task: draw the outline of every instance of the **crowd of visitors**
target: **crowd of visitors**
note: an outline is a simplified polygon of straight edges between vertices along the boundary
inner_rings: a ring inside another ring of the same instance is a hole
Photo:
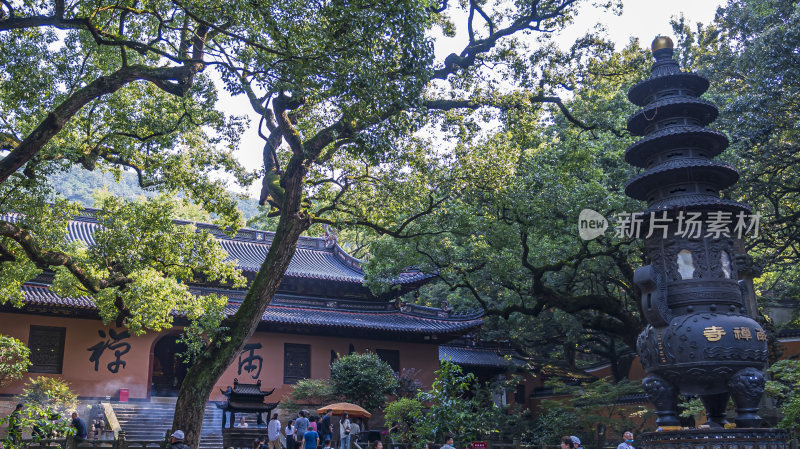
[[[288,420],[283,430],[285,445],[281,437],[281,425],[276,412],[272,415],[267,427],[267,433],[254,441],[252,449],[331,449],[336,436],[334,431],[333,410],[328,409],[321,419],[316,416],[309,416],[305,410],[298,411],[298,418]],[[363,449],[359,444],[359,438],[362,434],[359,419],[350,420],[348,412],[344,412],[338,422],[338,449]],[[8,418],[8,436],[14,442],[19,442],[22,435],[20,422],[24,405],[19,403]],[[70,424],[74,431],[74,439],[79,443],[87,438],[87,425],[77,412],[73,412]],[[583,449],[582,443],[579,437],[573,435],[561,437],[561,449]],[[190,449],[184,442],[184,432],[177,430],[170,435],[171,443],[168,449]],[[426,444],[426,449],[455,449],[453,435],[446,435],[443,446],[431,442]],[[623,435],[623,441],[615,449],[634,449],[634,434],[627,430]],[[396,434],[398,426],[394,424],[387,432],[392,440],[394,449],[398,449]],[[249,426],[243,416],[235,427],[244,428]],[[372,449],[383,449],[382,441],[378,440],[373,442]],[[464,449],[473,449],[473,444],[467,443]]]

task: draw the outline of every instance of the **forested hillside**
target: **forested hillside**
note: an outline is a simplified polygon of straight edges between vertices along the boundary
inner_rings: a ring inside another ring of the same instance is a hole
[[[135,174],[124,171],[118,180],[112,172],[102,172],[98,170],[88,171],[78,167],[73,167],[70,171],[51,174],[50,179],[55,189],[68,200],[78,202],[87,207],[93,207],[95,203],[94,193],[105,190],[117,197],[129,199],[136,198],[141,196],[152,197],[159,193],[145,190],[140,187]],[[255,199],[249,198],[238,200],[238,207],[247,221],[258,214],[258,205]]]

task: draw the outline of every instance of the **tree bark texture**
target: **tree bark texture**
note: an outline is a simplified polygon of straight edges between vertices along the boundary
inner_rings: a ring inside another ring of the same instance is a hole
[[[308,227],[310,222],[299,210],[303,182],[306,171],[302,164],[295,160],[300,158],[294,157],[287,170],[286,183],[286,193],[278,227],[267,255],[260,269],[235,315],[225,322],[231,327],[225,335],[231,338],[229,342],[212,343],[198,358],[183,380],[177,399],[173,425],[173,430],[182,429],[185,433],[185,443],[194,448],[198,447],[201,434],[206,403],[215,384],[241,351],[250,336],[254,333],[282,278],[294,254],[299,237]]]

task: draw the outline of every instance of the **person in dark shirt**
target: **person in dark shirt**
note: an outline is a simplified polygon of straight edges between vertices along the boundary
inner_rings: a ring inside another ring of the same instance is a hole
[[[325,441],[326,438],[331,440],[333,432],[333,426],[331,421],[332,411],[331,409],[328,409],[325,415],[322,419],[319,426],[318,431],[322,440]]]
[[[76,443],[82,442],[86,439],[87,435],[87,427],[85,421],[81,418],[79,416],[77,412],[72,412],[72,418],[71,425],[75,430],[75,434],[74,439]]]
[[[8,434],[11,438],[12,442],[17,443],[21,440],[22,432],[21,419],[21,415],[24,405],[20,403],[16,405],[16,406],[14,411],[9,415],[8,422]]]

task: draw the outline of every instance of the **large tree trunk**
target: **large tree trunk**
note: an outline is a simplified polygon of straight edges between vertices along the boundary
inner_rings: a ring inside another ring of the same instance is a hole
[[[230,328],[225,335],[231,340],[213,342],[197,359],[182,382],[177,400],[172,430],[182,429],[185,433],[185,443],[196,449],[200,439],[206,403],[215,384],[232,362],[255,331],[283,276],[296,250],[296,244],[302,232],[308,228],[310,221],[300,213],[299,208],[305,169],[300,164],[290,165],[286,178],[286,193],[278,227],[267,255],[249,290],[235,315],[225,322]]]

